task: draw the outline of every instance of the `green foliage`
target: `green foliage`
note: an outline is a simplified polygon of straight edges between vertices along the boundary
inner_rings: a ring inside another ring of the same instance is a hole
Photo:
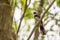
[[[57,13],[53,14],[50,14],[51,16],[50,15],[51,19],[54,19],[55,16],[57,16]]]
[[[38,1],[34,1],[33,5],[35,9],[36,7],[37,9],[38,3]]]
[[[34,11],[38,10],[38,1],[34,1],[33,6]]]
[[[43,39],[45,38],[43,34],[41,37],[41,40],[45,40]]]
[[[16,22],[17,21],[13,22],[13,27],[15,32],[17,32],[18,28],[18,26]]]
[[[39,12],[42,12],[43,8],[41,7],[39,8],[37,8],[38,13]]]
[[[43,18],[45,22],[48,18],[49,12],[47,12]]]
[[[50,29],[50,31],[53,31],[53,29],[52,29],[54,25],[52,25]]]
[[[19,0],[19,2],[22,6],[23,4],[23,0]]]
[[[16,6],[16,0],[10,0],[10,4],[12,7],[12,9],[13,11]]]
[[[60,23],[59,22],[58,27],[60,27]]]
[[[24,20],[27,20],[33,18],[33,16],[30,8],[27,8],[24,18]]]
[[[44,0],[44,6],[47,6],[48,4],[48,0]]]
[[[60,7],[60,0],[56,0],[57,6]]]
[[[48,20],[44,25],[45,26],[52,20]]]
[[[28,25],[28,28],[27,30],[29,33],[30,29],[30,25]]]
[[[46,30],[46,34],[48,31],[50,30]]]
[[[25,5],[27,8],[27,1],[25,0],[20,0],[20,2],[22,6],[22,11],[25,11]]]
[[[60,28],[60,23],[57,22],[60,22],[60,20],[56,19],[55,22],[55,24],[59,26]]]
[[[55,22],[56,20],[56,26],[58,24],[58,20],[56,18]]]

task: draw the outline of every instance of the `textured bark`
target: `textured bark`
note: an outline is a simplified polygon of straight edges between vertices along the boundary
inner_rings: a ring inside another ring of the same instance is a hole
[[[0,40],[16,40],[16,36],[14,32],[13,31],[12,25],[13,19],[13,17],[11,13],[11,6],[9,4],[8,0],[0,0]]]

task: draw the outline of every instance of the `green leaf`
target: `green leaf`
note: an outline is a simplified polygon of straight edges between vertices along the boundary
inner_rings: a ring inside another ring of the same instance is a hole
[[[43,34],[41,37],[41,40],[45,40],[43,39],[45,38]]]
[[[48,0],[44,0],[44,6],[47,6],[48,4]]]
[[[60,0],[56,0],[57,6],[60,7]]]
[[[16,7],[16,0],[10,0],[11,2],[10,3],[12,10]]]
[[[56,26],[58,24],[58,20],[56,18],[55,23],[56,21]]]
[[[49,30],[46,30],[46,34],[48,31]]]
[[[30,31],[30,25],[28,25],[28,27],[27,31]]]
[[[44,8],[40,7],[36,10],[39,12],[42,12],[42,9]]]
[[[24,18],[24,20],[30,19],[34,17],[33,16],[30,8],[27,8]]]
[[[24,11],[26,4],[27,6],[26,2],[28,1],[24,0],[20,0],[20,2],[22,6],[22,11]]]
[[[15,30],[17,31],[18,30],[18,26],[16,22],[15,23]]]
[[[18,26],[16,22],[17,21],[13,22],[13,27],[15,32],[17,32],[18,28]]]
[[[23,0],[19,0],[19,4],[20,2],[22,6],[23,4]]]
[[[58,20],[58,25],[60,28],[60,20]]]
[[[48,20],[44,25],[45,27],[49,22],[50,21],[52,20]]]
[[[48,11],[43,18],[45,22],[48,18],[49,14],[49,13]]]
[[[34,1],[33,6],[35,8],[37,8],[38,5],[38,1]]]
[[[59,26],[60,28],[60,20],[56,19],[55,22],[55,24]]]
[[[52,27],[55,25],[52,25],[50,29],[50,31],[53,31]]]
[[[60,27],[60,24],[57,25]]]

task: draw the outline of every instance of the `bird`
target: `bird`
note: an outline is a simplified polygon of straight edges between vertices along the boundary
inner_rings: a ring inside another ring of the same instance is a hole
[[[42,19],[41,22],[39,26],[40,28],[40,32],[41,30],[42,35],[46,35],[45,28],[44,30]],[[34,19],[38,21],[39,21],[40,18],[39,13],[35,12],[33,13],[34,15]]]

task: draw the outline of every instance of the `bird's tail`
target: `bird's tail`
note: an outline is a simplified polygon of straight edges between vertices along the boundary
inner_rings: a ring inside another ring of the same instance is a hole
[[[43,22],[41,20],[40,30],[42,34],[42,35],[46,35],[46,32],[43,26]]]

